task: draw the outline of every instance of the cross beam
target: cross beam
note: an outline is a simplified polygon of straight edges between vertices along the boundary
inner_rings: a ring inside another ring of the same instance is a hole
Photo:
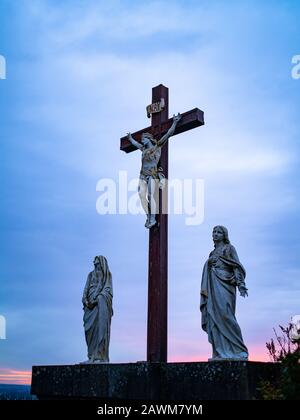
[[[182,117],[177,126],[173,136],[184,132],[197,127],[204,125],[204,113],[200,109],[196,108],[182,114]],[[142,130],[140,130],[132,134],[133,137],[136,141],[141,142],[141,137],[144,132],[148,132],[152,133],[154,137],[159,134],[163,135],[167,133],[172,124],[173,120],[172,117],[165,122],[162,122],[160,127],[159,125],[154,126],[150,126]],[[125,152],[129,153],[137,149],[131,144],[126,136],[121,138],[121,142],[120,149]]]
[[[156,215],[157,224],[149,230],[149,248],[148,271],[148,313],[147,336],[147,361],[152,362],[167,362],[167,327],[168,301],[167,297],[168,291],[168,227],[167,200],[164,200],[164,206],[162,210],[162,194],[168,194],[166,186],[163,192],[159,191],[159,214]],[[173,120],[168,118],[168,105],[169,101],[168,88],[162,85],[158,85],[152,89],[152,103],[160,102],[163,99],[165,106],[160,112],[152,114],[151,126],[132,134],[133,138],[140,143],[142,133],[147,132],[152,133],[155,138],[160,139],[168,130],[171,127]],[[178,134],[197,127],[204,125],[204,115],[202,111],[196,108],[183,114],[181,119],[177,125],[174,135]],[[168,180],[168,141],[162,148],[159,165],[163,170],[165,176]],[[131,144],[126,136],[121,138],[120,149],[128,153],[137,149]]]

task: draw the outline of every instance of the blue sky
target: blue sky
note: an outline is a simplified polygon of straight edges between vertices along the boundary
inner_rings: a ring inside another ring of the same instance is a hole
[[[300,313],[299,214],[299,111],[300,81],[291,78],[292,56],[300,54],[299,31],[300,6],[298,1],[109,1],[0,0],[0,52],[7,61],[7,80],[0,80],[1,200],[0,216],[1,236],[1,259],[0,313],[7,319],[7,340],[0,340],[0,369],[7,375],[12,371],[30,371],[32,365],[74,363],[85,359],[86,353],[82,324],[81,294],[95,254],[103,254],[108,258],[113,276],[115,313],[112,324],[111,362],[144,361],[146,350],[147,281],[147,249],[148,239],[143,216],[121,215],[98,216],[95,205],[99,194],[96,190],[97,181],[102,178],[118,179],[119,170],[128,170],[128,178],[137,176],[140,163],[138,152],[127,155],[119,151],[119,137],[148,125],[144,107],[151,102],[151,88],[161,82],[170,88],[170,114],[198,107],[204,110],[206,125],[170,140],[170,178],[205,179],[205,219],[200,226],[185,226],[184,216],[169,216],[169,360],[205,360],[211,355],[207,337],[200,327],[199,294],[202,267],[212,247],[211,230],[216,223],[225,225],[247,271],[248,299],[238,299],[237,316],[252,359],[268,359],[264,344],[272,335],[272,327],[288,322],[291,316]]]

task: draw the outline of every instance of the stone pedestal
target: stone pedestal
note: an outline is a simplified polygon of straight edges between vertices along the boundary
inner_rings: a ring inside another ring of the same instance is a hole
[[[41,399],[70,399],[141,400],[190,401],[213,400],[250,400],[259,398],[258,388],[262,380],[276,380],[280,373],[280,365],[272,363],[232,361],[224,361],[220,362],[166,363],[150,363],[144,362],[140,363],[118,364],[82,365],[52,366],[33,366],[31,393]]]

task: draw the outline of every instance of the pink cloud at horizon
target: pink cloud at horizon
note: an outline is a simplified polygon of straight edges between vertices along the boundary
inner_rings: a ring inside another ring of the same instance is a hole
[[[167,361],[172,362],[207,362],[209,357],[205,356],[201,356],[197,355],[193,356],[175,355],[174,355]],[[269,357],[265,354],[259,353],[250,353],[249,360],[251,362],[270,362],[270,361]]]
[[[4,384],[25,385],[30,385],[31,383],[31,371],[24,371],[16,370],[5,368],[0,368],[0,384]]]
[[[204,351],[201,352],[191,351],[192,346],[193,348],[193,342],[191,346],[190,346],[188,354],[184,354],[184,351],[180,352],[175,352],[173,351],[170,355],[168,359],[169,362],[207,362],[211,355],[211,354]],[[263,345],[258,344],[256,345],[249,345],[248,347],[249,357],[249,361],[262,362],[270,362],[270,359],[267,350]],[[185,342],[185,346],[187,346],[187,342]],[[178,339],[177,342],[178,345]]]
[[[0,384],[31,385],[31,371],[25,371],[15,370],[7,368],[0,368]],[[207,362],[208,356],[205,354],[200,355],[198,354],[191,355],[177,354],[173,354],[168,361],[171,362]],[[267,352],[262,349],[260,345],[256,347],[249,347],[249,361],[266,362],[270,362]]]

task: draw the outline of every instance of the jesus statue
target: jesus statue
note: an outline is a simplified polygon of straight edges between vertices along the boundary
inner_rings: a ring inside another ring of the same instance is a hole
[[[181,115],[179,114],[173,116],[173,124],[165,135],[162,136],[160,140],[156,140],[151,133],[142,133],[141,143],[137,142],[132,136],[131,133],[128,133],[128,138],[132,145],[142,151],[142,165],[139,180],[139,194],[142,206],[147,216],[145,227],[151,229],[156,223],[156,215],[158,212],[158,206],[156,197],[157,190],[157,186],[161,189],[163,189],[165,182],[165,177],[162,168],[158,166],[161,156],[161,149],[166,143],[170,137],[174,134],[177,124],[181,120]]]

